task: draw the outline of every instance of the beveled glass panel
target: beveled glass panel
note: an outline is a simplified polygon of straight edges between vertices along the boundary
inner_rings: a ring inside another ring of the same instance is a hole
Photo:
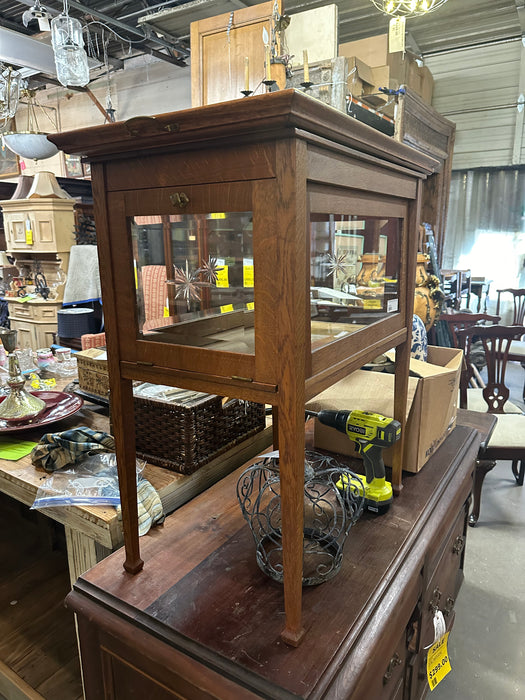
[[[129,217],[136,279],[136,300],[139,338],[143,339],[225,351],[254,354],[254,280],[252,224],[252,212],[139,216]]]
[[[400,245],[403,220],[395,217],[322,214],[311,214],[310,223],[310,250],[311,262],[310,271],[311,333],[312,349],[343,337],[380,320],[399,310]]]

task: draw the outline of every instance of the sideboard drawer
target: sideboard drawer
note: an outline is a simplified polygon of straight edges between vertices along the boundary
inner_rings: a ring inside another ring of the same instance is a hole
[[[57,323],[57,310],[62,307],[61,303],[46,302],[39,302],[35,303],[27,302],[23,303],[14,301],[9,301],[8,306],[10,318],[28,320],[47,323]]]
[[[27,303],[8,302],[9,315],[11,318],[24,319],[29,319],[33,320],[33,307],[28,305]]]

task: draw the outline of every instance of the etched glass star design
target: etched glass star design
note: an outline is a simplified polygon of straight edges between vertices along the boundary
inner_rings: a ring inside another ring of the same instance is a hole
[[[334,274],[336,277],[338,274],[345,275],[349,264],[346,262],[347,252],[345,252],[335,255],[331,254],[327,254],[328,261],[324,264],[328,265],[329,274]]]

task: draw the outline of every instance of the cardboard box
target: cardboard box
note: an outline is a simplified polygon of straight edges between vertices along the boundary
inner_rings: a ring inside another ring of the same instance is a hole
[[[419,66],[415,55],[409,51],[388,53],[388,34],[383,34],[345,43],[339,45],[339,56],[355,57],[365,64],[374,72],[374,93],[380,85],[396,89],[401,85],[407,85],[431,105],[433,90],[433,78],[429,69],[425,66]]]
[[[379,87],[390,87],[395,83],[389,79],[389,66],[383,66],[376,68],[372,68],[356,56],[346,57],[347,63],[347,71],[348,75],[347,82],[348,93],[356,99],[375,109],[382,111],[390,98],[379,92]],[[393,116],[394,106],[392,100],[392,108],[384,112],[388,116]]]
[[[339,45],[339,55],[348,57],[355,56],[372,68],[383,66],[388,66],[390,70],[390,78],[400,84],[405,84],[407,71],[409,63],[413,61],[415,57],[409,52],[404,53],[399,51],[391,53],[388,50],[388,34],[382,34],[342,44]]]
[[[350,94],[358,99],[366,92],[372,92],[374,88],[374,78],[372,70],[365,62],[354,56],[347,58],[347,69],[348,73],[347,84],[348,90]]]
[[[407,76],[406,84],[424,100],[430,105],[432,101],[434,82],[433,77],[427,66],[418,66],[416,62],[410,64]]]
[[[455,426],[459,391],[459,384],[463,353],[457,349],[429,346],[427,362],[411,360],[411,371],[419,376],[409,377],[405,459],[404,470],[411,472],[418,472]],[[369,410],[393,417],[394,389],[394,374],[358,370],[309,401],[306,407],[311,410],[332,409],[338,410],[351,409]],[[315,421],[314,442],[316,447],[341,454],[356,455],[352,442],[345,435]],[[384,450],[384,464],[391,465],[392,450]]]

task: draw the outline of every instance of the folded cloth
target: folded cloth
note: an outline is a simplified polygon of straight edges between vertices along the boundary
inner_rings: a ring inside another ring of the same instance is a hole
[[[165,518],[161,501],[158,493],[149,481],[142,479],[137,485],[138,524],[139,536],[146,534],[153,525],[161,524]],[[121,520],[121,506],[117,506],[117,515]]]
[[[72,464],[89,454],[100,452],[113,452],[115,448],[115,442],[113,436],[101,431],[95,431],[89,428],[81,426],[81,427],[59,433],[49,433],[44,435],[31,453],[31,461],[35,466],[44,468],[48,473]]]
[[[63,305],[87,302],[101,299],[101,290],[98,255],[96,245],[73,245],[70,249],[70,256],[68,268],[68,273],[63,296]]]

